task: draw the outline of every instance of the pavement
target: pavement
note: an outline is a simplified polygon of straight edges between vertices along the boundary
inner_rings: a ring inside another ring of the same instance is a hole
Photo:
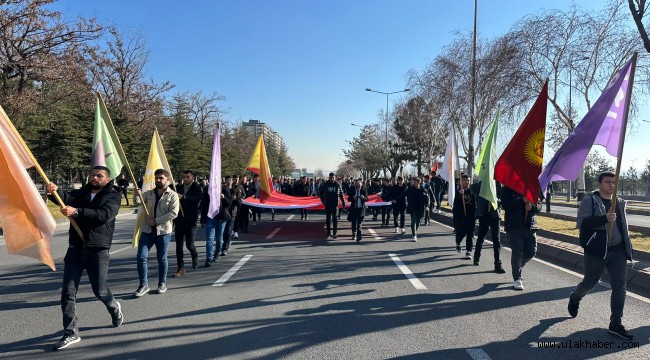
[[[628,220],[629,225],[637,226],[647,228],[650,230],[650,216],[641,214],[633,214],[628,211],[626,215]],[[554,214],[566,216],[574,218],[577,216],[577,208],[575,207],[552,205],[551,208],[551,214]],[[542,203],[542,211],[545,211],[545,205]],[[541,215],[547,214],[545,212]]]
[[[484,247],[482,264],[475,266],[455,253],[452,230],[441,221],[420,228],[417,243],[409,235],[397,235],[392,228],[381,228],[379,222],[367,221],[361,243],[352,242],[349,223],[341,220],[338,240],[326,241],[323,216],[316,214],[301,222],[297,213],[278,213],[276,221],[268,221],[269,215],[233,243],[231,252],[209,268],[190,269],[184,278],[169,278],[166,294],[149,294],[135,300],[131,295],[138,285],[135,252],[129,243],[136,216],[124,213],[118,216],[109,275],[109,286],[122,305],[126,322],[118,329],[111,327],[111,320],[102,303],[95,299],[85,277],[81,280],[77,305],[82,341],[58,352],[50,348],[62,335],[59,299],[63,256],[67,248],[66,227],[60,226],[52,243],[57,273],[29,258],[9,255],[0,248],[0,358],[7,359],[334,359],[499,359],[596,358],[611,359],[650,358],[650,335],[649,298],[628,292],[624,324],[636,337],[632,343],[613,336],[606,331],[609,317],[609,292],[604,282],[583,299],[578,317],[571,319],[566,312],[567,297],[581,279],[579,274],[541,260],[533,260],[523,268],[525,291],[513,291],[508,248],[501,252],[507,274],[493,273],[491,246]],[[204,230],[197,229],[197,242],[201,263],[205,262]],[[155,280],[158,266],[152,253],[149,263],[149,277]],[[170,274],[175,271],[175,244],[169,244]]]

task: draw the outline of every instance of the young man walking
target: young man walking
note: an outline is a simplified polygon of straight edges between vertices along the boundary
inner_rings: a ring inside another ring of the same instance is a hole
[[[609,327],[609,332],[627,340],[633,340],[633,335],[628,332],[622,324],[622,319],[626,296],[627,262],[632,260],[632,248],[625,211],[625,200],[617,197],[615,211],[612,207],[612,199],[617,179],[615,174],[610,172],[604,172],[599,175],[598,182],[599,190],[583,198],[579,207],[577,219],[577,224],[580,231],[580,242],[584,250],[584,277],[569,298],[568,311],[572,318],[577,316],[580,301],[598,282],[606,267],[610,277],[611,289],[610,305],[611,311]]]

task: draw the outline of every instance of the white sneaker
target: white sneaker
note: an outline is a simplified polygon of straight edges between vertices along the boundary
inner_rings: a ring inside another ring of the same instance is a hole
[[[233,237],[234,239],[238,239],[238,232],[234,232]]]
[[[395,233],[399,234],[399,229],[397,226],[395,229]]]
[[[472,259],[471,252],[467,251],[465,255],[465,259],[470,260]]]
[[[416,242],[417,242],[417,235],[414,235],[413,237],[413,241]]]
[[[513,284],[513,288],[516,290],[520,290],[518,291],[524,290],[524,288],[523,283],[521,279],[517,279],[519,280],[515,280]]]
[[[332,237],[331,236],[327,236],[326,240],[332,240]]]
[[[401,230],[403,236],[406,232],[405,229],[406,228],[403,228]]]

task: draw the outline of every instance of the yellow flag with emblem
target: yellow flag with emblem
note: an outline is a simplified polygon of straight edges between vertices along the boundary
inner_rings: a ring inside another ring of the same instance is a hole
[[[141,191],[143,194],[147,191],[155,188],[155,171],[159,169],[166,169],[170,174],[170,178],[173,184],[173,176],[166,157],[160,136],[157,130],[155,128],[152,140],[149,154],[142,185]],[[142,226],[145,220],[146,215],[143,209],[139,209],[136,224],[134,231],[132,245],[134,248],[138,247]],[[154,213],[154,208],[146,208],[152,217]],[[147,205],[145,204],[141,204],[141,208]]]

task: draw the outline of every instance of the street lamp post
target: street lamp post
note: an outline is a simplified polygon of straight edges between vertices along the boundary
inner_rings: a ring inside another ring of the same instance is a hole
[[[581,201],[585,194],[585,189],[586,185],[585,182],[584,163],[580,168],[576,182],[576,193],[577,201]],[[589,60],[589,57],[580,57],[582,58],[574,59],[570,60],[569,69],[569,120],[572,120],[573,116],[572,101],[572,75],[573,63],[576,61],[580,61]],[[571,179],[568,182],[568,189],[567,202],[571,202]]]
[[[386,95],[386,104],[385,123],[386,121],[385,130],[385,145],[388,150],[388,126],[389,120],[388,116],[389,106],[389,95],[396,94],[404,92],[408,92],[411,90],[407,88],[403,90],[391,92],[385,92],[373,90],[369,88],[366,88],[365,91],[377,93]]]

